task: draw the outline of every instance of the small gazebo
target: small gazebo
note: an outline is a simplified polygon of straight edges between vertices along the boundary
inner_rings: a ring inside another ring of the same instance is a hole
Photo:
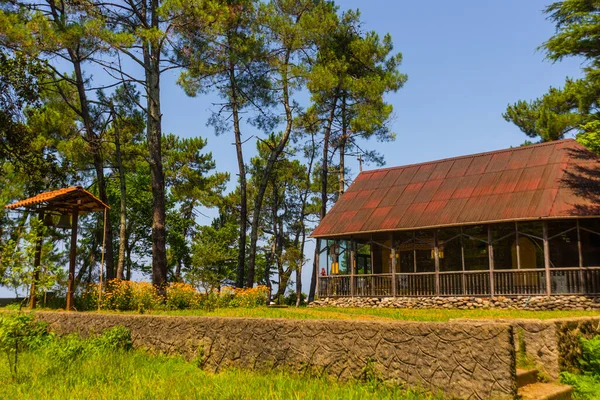
[[[68,284],[66,304],[66,310],[73,310],[73,299],[78,229],[78,216],[92,212],[104,212],[104,230],[106,226],[106,212],[110,207],[91,193],[80,186],[74,186],[53,191],[45,192],[24,200],[5,206],[6,209],[15,210],[20,210],[37,213],[40,220],[56,215],[61,216],[62,227],[71,227],[71,238],[69,264]],[[38,279],[40,259],[41,242],[37,243],[34,264],[35,274],[30,299],[30,307],[35,308],[35,285]]]

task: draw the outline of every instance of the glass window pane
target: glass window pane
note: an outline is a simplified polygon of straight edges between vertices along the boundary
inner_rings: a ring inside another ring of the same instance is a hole
[[[517,269],[518,265],[517,259],[516,232],[514,223],[509,223],[507,224],[497,224],[491,225],[492,231],[494,263],[494,269]]]
[[[439,254],[440,262],[440,271],[444,272],[447,271],[462,271],[462,260],[461,239],[460,237],[461,233],[460,229],[454,228],[449,228],[447,229],[440,229],[438,232]]]
[[[415,233],[414,246],[416,256],[417,272],[435,272],[434,238],[433,231],[418,231]]]
[[[600,219],[593,218],[595,219],[580,219],[580,230],[583,260],[583,265],[586,267],[596,267],[600,266]]]
[[[520,222],[517,224],[519,233],[519,250],[521,265],[521,269],[527,269],[544,268],[543,231],[542,222]]]
[[[576,221],[548,221],[548,230],[550,257],[550,268],[575,268],[579,266],[579,260],[577,238]]]
[[[467,227],[463,228],[463,239],[464,253],[465,269],[469,271],[478,270],[489,270],[489,262],[487,240],[487,225],[478,225],[480,226]]]
[[[414,248],[413,244],[414,240],[414,232],[401,232],[394,234],[394,241],[396,252],[397,269],[396,272],[407,273],[414,272]]]

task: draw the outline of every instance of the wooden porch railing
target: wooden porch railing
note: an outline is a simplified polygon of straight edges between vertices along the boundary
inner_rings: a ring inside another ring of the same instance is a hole
[[[318,283],[318,297],[393,297],[395,283],[395,294],[399,297],[456,296],[493,296],[544,295],[548,293],[546,286],[549,280],[551,287],[549,293],[553,295],[579,294],[586,295],[600,295],[600,267],[592,268],[559,268],[550,270],[550,279],[546,280],[545,269],[498,270],[472,271],[416,273],[342,275],[320,276]],[[439,289],[436,291],[436,279],[439,279]],[[493,286],[489,283],[493,278]],[[493,294],[490,287],[494,288]]]

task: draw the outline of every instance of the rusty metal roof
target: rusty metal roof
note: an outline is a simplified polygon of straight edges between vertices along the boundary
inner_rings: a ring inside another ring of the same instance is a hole
[[[358,176],[313,232],[312,237],[348,236],[369,233],[520,220],[550,219],[555,218],[600,216],[600,175],[599,158],[572,139],[563,140],[417,164],[362,172]]]
[[[42,193],[30,198],[16,202],[6,206],[7,209],[24,209],[40,211],[55,211],[63,213],[70,213],[77,205],[80,214],[91,212],[99,212],[111,208],[91,193],[85,190],[80,186],[71,187]]]

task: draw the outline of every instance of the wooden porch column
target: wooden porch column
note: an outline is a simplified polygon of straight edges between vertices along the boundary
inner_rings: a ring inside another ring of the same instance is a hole
[[[396,251],[393,240],[393,235],[394,234],[390,235],[391,245],[391,257],[392,261],[391,266],[391,270],[392,276],[391,274],[392,284],[392,297],[396,297],[397,293],[396,274]]]
[[[581,239],[580,228],[580,223],[579,219],[576,220],[577,228],[578,251],[579,261],[579,282],[578,289],[579,293],[583,294],[585,293],[584,286],[583,260],[583,256]]]
[[[440,268],[439,251],[438,236],[438,232],[436,229],[434,232],[434,249],[435,271],[435,290],[436,296],[440,296],[440,277],[439,272]]]
[[[320,256],[322,248],[320,239],[317,239],[316,242],[317,249],[315,253],[315,258],[314,262],[316,263],[316,271],[315,284],[316,282],[315,296],[317,300],[321,297],[319,296],[320,288],[319,284],[320,270]]]
[[[488,223],[488,252],[489,260],[490,282],[490,297],[494,297],[495,290],[494,271],[494,257],[493,246],[492,241],[493,241],[491,225]]]
[[[77,240],[78,230],[78,223],[79,205],[80,201],[78,201],[78,205],[75,206],[72,211],[72,223],[71,242],[70,246],[69,267],[68,283],[66,305],[66,311],[70,311],[73,309],[74,281],[75,277],[76,255]]]
[[[374,244],[373,240],[373,236],[371,233],[370,238],[370,249],[371,269],[370,271],[371,275],[370,280],[371,292],[371,296],[375,298],[375,280],[374,273],[375,275],[374,268],[374,249],[373,251]]]
[[[518,222],[515,222],[515,243],[516,249],[517,269],[521,269],[521,264],[520,249],[519,238],[520,240],[518,226]]]
[[[543,221],[543,237],[544,259],[545,273],[546,291],[546,295],[549,296],[551,295],[551,286],[550,263],[549,245],[548,234],[548,226],[547,221]]]
[[[30,291],[30,308],[32,309],[36,308],[36,285],[39,280],[40,267],[41,263],[41,255],[43,238],[41,232],[37,232],[35,248],[34,260],[33,271],[33,277],[31,286]],[[41,224],[43,223],[44,213],[39,211],[38,218]]]
[[[355,293],[355,251],[354,240],[351,239],[350,242],[350,288],[351,296],[354,297]]]

